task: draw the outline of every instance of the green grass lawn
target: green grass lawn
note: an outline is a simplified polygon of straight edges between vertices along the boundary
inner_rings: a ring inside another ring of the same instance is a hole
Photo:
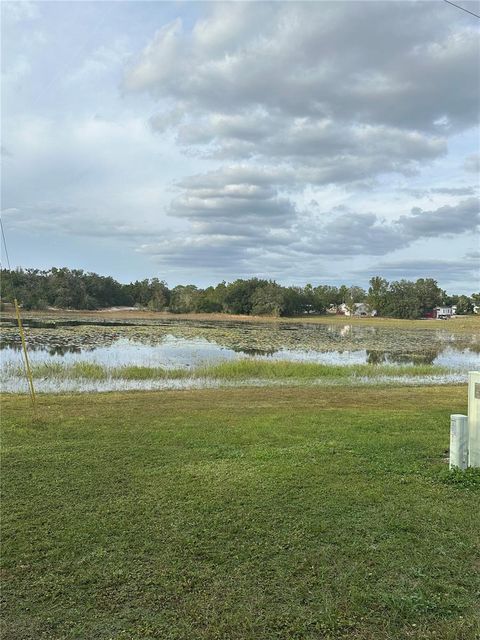
[[[411,639],[472,640],[479,637],[480,561],[479,473],[449,474],[445,460],[449,441],[449,414],[466,411],[466,388],[449,386],[438,388],[269,388],[57,396],[40,396],[36,420],[32,418],[27,396],[7,396],[2,402],[3,454],[2,640],[119,639],[211,640],[330,639]]]

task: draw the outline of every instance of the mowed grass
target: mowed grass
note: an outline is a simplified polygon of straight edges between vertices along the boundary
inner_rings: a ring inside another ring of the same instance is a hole
[[[449,438],[449,415],[466,411],[466,388],[447,386],[439,388],[271,388],[41,396],[35,418],[24,395],[3,399],[2,640],[93,639],[241,640],[300,639],[398,640],[409,639],[475,640],[480,630],[479,609],[480,478],[477,472],[449,474],[446,460]]]
[[[110,379],[127,380],[146,380],[200,378],[228,381],[247,381],[252,379],[265,380],[287,380],[344,379],[348,381],[352,378],[365,377],[369,378],[392,377],[414,377],[445,374],[449,372],[448,368],[436,365],[380,365],[368,364],[336,365],[302,362],[250,359],[239,359],[211,365],[204,365],[189,369],[153,367],[128,365],[117,367],[107,367],[96,363],[84,362],[70,363],[50,362],[33,365],[34,379],[106,380]],[[16,367],[13,372],[16,376],[24,376],[22,367]]]

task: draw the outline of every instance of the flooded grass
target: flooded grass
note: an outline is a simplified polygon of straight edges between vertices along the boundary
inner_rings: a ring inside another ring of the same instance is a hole
[[[159,367],[133,366],[124,366],[105,371],[112,379],[127,380],[147,380],[170,379],[183,379],[191,376],[190,371],[183,369],[167,369]]]
[[[69,325],[67,319],[63,326],[30,326],[25,330],[37,390],[44,392],[70,391],[205,387],[210,386],[294,384],[356,384],[389,383],[395,379],[406,385],[410,381],[444,383],[464,382],[467,370],[479,368],[480,336],[477,332],[457,333],[451,331],[456,321],[440,323],[444,329],[432,331],[429,322],[409,323],[405,321],[397,327],[361,323],[355,320],[324,322],[241,322],[237,320],[176,319],[160,317],[157,321],[152,318],[102,326],[92,323]],[[1,362],[0,381],[3,390],[9,392],[23,391],[25,387],[18,331],[15,327],[3,326],[0,347]]]
[[[349,378],[361,376],[366,377],[387,377],[392,375],[409,377],[435,374],[439,375],[447,373],[448,369],[444,367],[427,365],[408,365],[400,367],[385,365],[332,365],[283,361],[247,360],[241,360],[230,362],[226,362],[216,365],[199,369],[198,373],[207,378],[217,378],[225,380],[233,380],[253,378],[264,379],[289,379],[310,380],[320,378]]]
[[[109,367],[91,363],[45,363],[33,366],[33,375],[37,391],[46,393],[72,391],[79,392],[173,388],[206,388],[211,387],[285,385],[360,385],[397,383],[402,384],[440,384],[464,382],[465,375],[440,366],[422,365],[393,366],[389,365],[331,365],[282,361],[269,361],[257,359],[244,359],[188,369],[138,366]],[[27,391],[23,369],[17,365],[2,370],[2,387],[5,392]]]
[[[380,377],[386,378],[390,376],[410,377],[448,374],[449,370],[445,367],[426,365],[406,365],[401,367],[385,365],[330,365],[281,361],[269,361],[249,359],[198,367],[190,370],[182,369],[170,369],[159,367],[126,366],[111,368],[92,363],[84,362],[71,364],[57,363],[47,363],[34,366],[32,370],[35,379],[108,380],[145,380],[199,378],[203,379],[242,380],[254,378],[261,379],[290,379],[309,380],[321,378]],[[24,375],[23,369],[16,367],[8,370],[9,375],[20,377]]]

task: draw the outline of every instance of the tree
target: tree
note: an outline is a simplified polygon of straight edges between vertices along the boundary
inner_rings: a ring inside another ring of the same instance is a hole
[[[480,292],[478,293],[472,293],[471,297],[472,303],[474,307],[477,307],[477,309],[476,313],[479,313],[480,307]]]
[[[188,313],[197,311],[197,307],[200,293],[195,285],[179,285],[172,290],[170,298],[169,311],[176,313]]]
[[[165,309],[169,306],[170,298],[170,292],[165,282],[161,281],[157,278],[153,278],[150,283],[149,288],[149,292],[150,298],[147,305],[150,310],[157,311],[161,311]]]
[[[362,302],[366,299],[366,294],[365,290],[360,287],[356,286],[352,286],[347,289],[343,301],[351,313],[354,311],[355,304]]]
[[[459,315],[464,315],[473,313],[474,305],[472,299],[465,295],[459,295],[456,306],[456,313]]]
[[[430,311],[443,303],[446,297],[446,293],[438,287],[437,281],[431,278],[425,279],[418,279],[415,284],[418,299],[421,309],[420,316],[424,316],[426,312]]]
[[[252,296],[257,288],[268,284],[268,281],[255,278],[247,280],[239,279],[230,284],[227,284],[224,301],[224,308],[228,313],[237,314],[243,314],[247,315],[251,313],[253,304],[252,303]]]
[[[313,289],[311,285],[307,285],[305,288],[297,287],[293,287],[283,288],[283,310],[281,315],[288,316],[293,316],[302,314],[308,311],[313,311]]]
[[[224,281],[215,287],[211,286],[200,292],[197,304],[197,310],[201,312],[212,313],[223,311],[223,307],[226,288]]]
[[[384,315],[388,308],[389,284],[387,280],[379,276],[375,276],[370,279],[367,297],[367,302],[372,310],[376,310],[379,315]]]
[[[422,317],[422,304],[419,298],[418,289],[415,283],[407,280],[401,280],[390,283],[389,293],[388,315],[399,318],[412,319]]]
[[[278,317],[282,315],[285,308],[285,300],[284,289],[275,282],[270,282],[256,288],[251,297],[251,301],[252,305],[251,312],[254,315],[272,315]]]
[[[337,306],[343,302],[342,294],[338,288],[330,285],[319,285],[313,289],[313,310],[318,313],[325,313],[328,308],[333,305]],[[347,290],[346,286],[344,290]]]

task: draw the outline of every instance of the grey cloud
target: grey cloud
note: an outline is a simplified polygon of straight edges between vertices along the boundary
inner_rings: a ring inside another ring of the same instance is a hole
[[[422,277],[432,277],[440,282],[449,283],[463,283],[470,278],[477,281],[480,275],[478,259],[473,259],[467,254],[460,259],[455,260],[447,259],[407,259],[392,261],[381,262],[369,267],[359,270],[355,270],[355,274],[369,277],[374,273],[391,280],[404,278],[409,279],[416,279]]]
[[[402,246],[408,245],[408,240],[404,237],[392,226],[383,222],[374,214],[361,214],[349,212],[338,216],[325,224],[319,223],[311,228],[311,232],[306,239],[296,244],[298,250],[317,255],[333,255],[344,256],[367,255],[383,255]]]
[[[253,224],[257,227],[282,223],[295,216],[295,209],[291,201],[284,197],[279,196],[278,191],[271,183],[272,174],[263,175],[261,171],[255,176],[251,170],[240,167],[236,169],[232,167],[223,171],[213,172],[204,176],[196,176],[182,180],[178,185],[184,188],[184,193],[172,201],[170,208],[170,215],[205,223],[240,223],[244,225]]]
[[[323,3],[243,3],[229,19],[226,5],[213,6],[209,17],[202,20],[201,38],[199,28],[187,31],[179,20],[162,27],[125,76],[125,87],[130,90],[147,90],[158,96],[167,96],[185,103],[194,111],[241,112],[259,104],[271,114],[279,112],[294,117],[329,117],[417,129],[438,130],[437,120],[454,129],[470,126],[476,122],[478,109],[477,72],[478,41],[476,32],[469,21],[445,7],[430,3],[381,2],[371,3]],[[229,34],[229,38],[218,38],[223,27]]]
[[[440,194],[461,196],[474,195],[475,191],[475,187],[469,186],[467,187],[449,187],[433,188],[429,191],[432,193],[436,193]]]
[[[409,215],[402,216],[390,223],[381,220],[374,214],[360,214],[349,212],[341,215],[322,227],[310,240],[311,252],[316,245],[321,252],[342,255],[385,255],[390,252],[407,247],[419,239],[456,235],[475,231],[480,221],[478,198],[470,198],[452,206],[444,206],[432,211],[424,211],[415,207]]]
[[[436,237],[446,235],[453,235],[475,230],[480,222],[479,200],[476,198],[469,198],[454,206],[444,206],[432,211],[424,211],[419,208],[412,209],[410,216],[401,216],[396,223],[402,228],[405,235],[412,239],[423,237]]]
[[[206,236],[181,236],[175,235],[159,242],[143,244],[136,251],[152,256],[158,264],[171,265],[189,270],[207,268],[211,271],[218,271],[223,277],[230,271],[236,274],[248,273],[249,260],[260,251],[255,240],[250,244],[245,237],[240,237],[210,234]]]
[[[470,260],[474,260],[478,261],[479,266],[480,264],[480,249],[479,251],[475,251],[467,252],[465,255],[466,258]]]
[[[172,202],[170,211],[172,215],[202,221],[211,220],[220,221],[236,220],[240,217],[244,222],[253,221],[258,222],[267,219],[272,223],[279,220],[288,219],[294,212],[293,206],[289,200],[284,198],[263,198],[255,199],[251,197],[229,197],[220,192],[205,198],[199,193],[195,195],[179,197]]]
[[[36,206],[29,206],[18,208],[14,207],[2,210],[2,215],[5,219],[9,229],[16,231],[23,231],[29,233],[45,232],[87,237],[104,237],[138,241],[143,237],[150,237],[153,231],[152,227],[142,227],[141,225],[128,222],[116,221],[73,207],[50,204],[40,204]]]
[[[472,154],[466,157],[464,161],[464,167],[465,171],[474,173],[478,175],[480,172],[480,154]]]
[[[205,188],[222,189],[228,184],[238,185],[283,186],[295,183],[295,177],[292,169],[279,167],[277,168],[265,166],[243,164],[226,166],[219,170],[212,171],[208,173],[195,175],[186,177],[177,182],[178,186],[187,189],[201,189]]]
[[[319,183],[334,182],[347,182],[389,172],[411,173],[416,170],[418,162],[433,159],[446,153],[446,143],[442,138],[380,125],[361,126],[333,120],[296,119],[292,121],[287,118],[246,116],[245,121],[239,116],[211,116],[207,124],[191,123],[180,128],[179,141],[186,144],[207,143],[204,154],[208,157],[245,159],[258,158],[271,162],[280,160],[296,168],[296,176],[299,183],[305,180]]]
[[[252,160],[294,166],[297,185],[305,181],[318,184],[364,182],[384,173],[413,174],[422,164],[446,154],[448,136],[477,123],[479,100],[477,80],[479,46],[478,35],[467,19],[433,3],[377,2],[324,2],[320,3],[218,3],[188,31],[179,19],[161,28],[124,77],[127,91],[148,91],[168,106],[151,120],[152,127],[160,132],[168,128],[177,132],[177,142],[186,149],[199,148],[204,156],[220,160]]]
[[[224,256],[226,269],[231,259],[246,265],[258,261],[273,264],[274,256],[280,256],[286,265],[323,256],[381,256],[409,246],[418,239],[458,235],[475,229],[479,219],[477,198],[468,198],[452,206],[443,206],[429,212],[416,208],[392,221],[385,221],[373,213],[361,213],[349,210],[342,205],[334,207],[331,212],[322,212],[319,206],[312,205],[312,212],[301,211],[272,184],[275,175],[241,165],[183,179],[178,185],[184,192],[173,201],[169,215],[187,220],[191,225],[188,233],[174,235],[164,240],[143,245],[142,251],[156,256],[163,261],[172,261],[178,265],[204,259],[206,266],[210,267]]]

